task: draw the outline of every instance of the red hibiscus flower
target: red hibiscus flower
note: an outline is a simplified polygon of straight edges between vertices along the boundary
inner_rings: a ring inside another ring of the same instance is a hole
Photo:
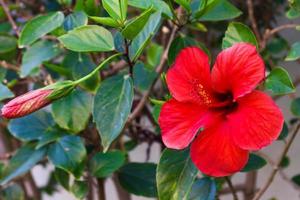
[[[173,97],[163,105],[159,119],[162,135],[163,142],[168,148],[179,149],[186,148],[191,143],[190,153],[193,163],[205,174],[217,177],[227,176],[241,170],[246,164],[248,159],[249,151],[253,151],[258,150],[268,145],[278,137],[283,125],[283,116],[280,110],[269,96],[262,92],[255,89],[265,76],[265,71],[264,62],[257,52],[255,46],[245,43],[238,43],[231,47],[224,50],[219,54],[211,71],[210,72],[209,60],[208,56],[201,50],[195,47],[189,47],[182,50],[179,54],[173,66],[168,70],[166,79],[168,87]]]

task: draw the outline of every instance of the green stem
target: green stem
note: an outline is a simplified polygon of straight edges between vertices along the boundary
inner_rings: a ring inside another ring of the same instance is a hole
[[[100,69],[102,68],[108,63],[115,58],[121,55],[122,55],[122,53],[118,53],[116,54],[115,54],[111,56],[105,60],[90,73],[87,75],[75,81],[74,80],[74,85],[77,85],[87,80],[92,77],[96,74],[97,74]]]

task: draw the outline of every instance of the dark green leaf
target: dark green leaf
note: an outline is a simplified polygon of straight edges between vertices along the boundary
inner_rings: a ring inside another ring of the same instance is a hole
[[[80,174],[77,174],[79,169],[81,168],[81,163],[85,160],[86,156],[86,150],[84,145],[83,142],[80,137],[71,135],[69,136],[65,136],[59,139],[54,143],[49,146],[48,153],[48,157],[55,166],[73,174],[77,177]]]
[[[0,101],[4,100],[5,99],[14,97],[14,93],[11,92],[9,88],[6,88],[8,87],[0,83]]]
[[[10,52],[16,49],[17,45],[17,39],[14,37],[9,35],[1,34],[0,37],[0,54]]]
[[[19,185],[15,184],[14,184],[12,185],[11,185],[5,188],[0,191],[0,199],[3,200],[25,200],[25,194],[23,190]]]
[[[92,17],[88,17],[92,20],[97,23],[104,25],[110,26],[116,28],[120,27],[121,26],[117,21],[112,18],[108,17],[104,17],[90,16]]]
[[[29,45],[36,41],[39,38],[43,36],[57,28],[62,25],[62,24],[64,20],[64,14],[61,12],[54,12],[56,13],[51,13],[46,15],[40,16],[38,16],[27,22],[22,31],[20,35],[19,42],[19,47],[21,48],[27,45]]]
[[[217,21],[231,19],[235,18],[241,15],[243,13],[242,12],[229,2],[226,0],[208,0],[208,3],[202,15],[198,16],[200,17],[199,20],[204,21]]]
[[[158,196],[160,200],[181,200],[187,198],[191,189],[193,182],[196,177],[198,171],[192,162],[189,155],[189,148],[181,151],[168,149],[165,149],[162,154],[157,168],[156,178],[157,180]]]
[[[199,179],[194,182],[188,200],[213,200],[215,199],[217,190],[215,181],[214,180],[214,179],[208,177],[204,177],[204,178]]]
[[[251,153],[249,156],[249,159],[246,165],[241,171],[243,172],[247,172],[260,169],[260,168],[264,167],[267,163],[264,158],[261,157],[255,154]]]
[[[50,113],[49,113],[45,111],[41,110],[39,111],[24,117],[16,119],[14,119],[9,122],[8,129],[14,137],[15,137],[23,141],[27,141],[36,140],[42,138],[43,136],[47,131],[49,129],[54,125],[54,122],[52,118]]]
[[[292,180],[296,185],[300,186],[300,174],[298,175],[296,175],[292,177]]]
[[[46,151],[45,147],[37,150],[36,151],[34,146],[30,144],[27,144],[19,149],[9,162],[4,171],[4,175],[1,179],[0,181],[0,185],[3,185],[7,183],[13,179],[26,173],[41,160],[42,160],[45,155]]]
[[[238,22],[233,22],[231,23],[230,23],[225,34],[224,39],[223,37],[222,48],[224,49],[232,46],[233,44],[241,42],[245,42],[250,43],[256,46],[257,50],[258,48],[258,44],[255,36],[251,30],[250,28],[243,24]]]
[[[83,181],[75,181],[71,188],[71,191],[74,195],[76,197],[79,199],[84,199],[84,198],[87,194],[89,190],[89,186],[87,182]]]
[[[156,72],[145,67],[145,66],[142,62],[138,62],[134,67],[133,69],[133,73],[134,85],[140,89],[143,90],[147,90],[150,86],[154,80],[156,78],[157,74]]]
[[[286,58],[284,59],[287,61],[294,61],[300,58],[300,42],[297,42],[293,44],[290,51],[289,52]]]
[[[53,118],[58,125],[62,128],[72,132],[74,133],[78,133],[83,130],[84,130],[88,122],[90,115],[92,107],[92,96],[85,92],[80,90],[74,90],[72,93],[65,97],[59,100],[54,102],[52,105],[52,112]]]
[[[38,149],[47,145],[50,143],[54,142],[63,136],[67,134],[61,130],[60,130],[56,128],[51,128],[53,129],[48,130],[42,134],[39,138],[39,140],[36,146],[36,149]]]
[[[80,11],[75,11],[75,12],[67,16],[64,21],[63,26],[66,31],[69,31],[74,29],[75,28],[85,25],[87,25],[88,21],[88,17],[87,16],[84,12]]]
[[[289,166],[290,164],[290,160],[288,156],[285,156],[281,161],[279,166],[282,168],[285,168]]]
[[[153,106],[152,115],[156,122],[158,123],[158,119],[161,111],[162,105],[156,104],[158,105],[155,105]]]
[[[298,117],[300,117],[300,98],[297,98],[293,100],[291,104],[291,110],[292,114]]]
[[[125,160],[125,155],[123,152],[119,151],[110,151],[112,152],[102,153],[98,153],[90,160],[89,164],[89,168],[92,175],[99,178],[102,178],[110,176],[111,174],[117,170],[124,164]]]
[[[268,76],[265,82],[265,85],[266,89],[272,91],[273,94],[276,95],[283,95],[295,92],[295,88],[287,71],[284,69],[280,67],[276,67],[278,68],[273,69]]]
[[[62,52],[58,45],[58,44],[53,41],[42,40],[33,44],[24,54],[22,58],[21,72],[20,73],[21,77],[25,77],[29,75],[33,72],[37,70],[40,65],[45,61],[47,61],[57,56]]]
[[[118,177],[121,185],[124,188],[129,192],[138,195],[149,197],[157,197],[156,182],[155,178],[156,168],[156,164],[148,163],[130,163],[125,165],[119,170],[119,172]]]
[[[125,149],[126,151],[130,151],[134,149],[138,144],[136,140],[130,140],[126,142],[125,141],[125,145],[124,143]]]
[[[112,35],[108,30],[102,27],[94,25],[87,25],[72,30],[67,33],[68,34],[63,35],[58,38],[63,45],[68,49],[79,52],[93,52],[91,51],[99,52],[103,52],[110,51],[114,50],[114,43]]]
[[[68,173],[65,171],[59,168],[55,168],[54,175],[57,182],[67,190],[69,190],[70,186],[70,177],[69,173]]]
[[[278,140],[284,140],[288,135],[288,131],[289,133],[288,127],[286,122],[284,122],[283,127],[280,134],[278,138]]]
[[[104,152],[107,151],[111,143],[118,137],[124,126],[126,122],[127,118],[130,113],[133,100],[133,85],[132,81],[130,77],[126,75],[125,77],[119,76],[115,76],[104,81],[99,88],[97,92],[94,100],[94,104],[93,113],[94,121],[100,134],[102,145],[104,148]]]
[[[134,39],[139,33],[141,31],[148,21],[152,13],[154,12],[153,7],[150,7],[150,8],[146,10],[141,14],[137,17],[126,24],[125,28],[121,32],[124,37],[130,40]]]
[[[172,18],[172,13],[169,6],[163,1],[161,0],[129,0],[128,3],[129,5],[140,8],[145,9],[149,8],[149,7],[153,6],[156,10],[157,11],[161,12],[169,18]]]

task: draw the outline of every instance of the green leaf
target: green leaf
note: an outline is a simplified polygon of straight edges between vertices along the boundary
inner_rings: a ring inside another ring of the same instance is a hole
[[[27,22],[22,31],[20,35],[19,42],[19,47],[21,48],[23,47],[31,44],[41,37],[52,31],[62,25],[62,24],[64,20],[64,14],[61,12],[54,12],[56,13],[51,13],[46,15],[40,16],[38,16]]]
[[[297,185],[300,186],[300,174],[299,174],[297,175],[296,175],[292,177],[292,181]]]
[[[80,90],[74,90],[72,93],[67,96],[66,97],[54,102],[52,105],[52,112],[53,118],[58,125],[62,128],[67,130],[73,133],[78,133],[85,129],[87,125],[90,115],[92,107],[92,96],[85,92]]]
[[[106,29],[102,27],[95,25],[87,25],[72,30],[67,33],[68,34],[63,35],[58,38],[61,43],[68,49],[79,52],[103,52],[110,51],[114,50],[114,43],[112,34]]]
[[[185,10],[190,11],[191,11],[191,7],[189,1],[187,0],[175,0],[175,2],[182,6]]]
[[[125,160],[125,155],[123,152],[119,151],[110,151],[112,152],[102,153],[98,153],[95,155],[93,157],[90,161],[89,164],[89,168],[92,175],[99,178],[102,178],[110,176],[111,174],[117,170],[124,164]]]
[[[247,172],[257,170],[265,166],[267,163],[265,159],[255,154],[251,153],[250,152],[249,159],[246,165],[241,171],[242,172]]]
[[[129,192],[136,195],[150,197],[157,197],[156,182],[155,176],[156,170],[156,164],[150,163],[129,163],[125,165],[119,170],[118,176],[121,186]]]
[[[3,99],[11,98],[15,96],[14,93],[11,92],[9,88],[6,88],[8,87],[0,83],[0,101],[5,100]]]
[[[162,46],[155,43],[151,43],[151,44],[147,50],[147,65],[151,66],[147,68],[151,68],[150,67],[153,69],[157,67],[159,65],[163,51],[163,47]]]
[[[223,37],[222,48],[224,49],[232,46],[233,44],[241,42],[245,42],[250,43],[256,46],[257,50],[258,48],[258,44],[255,36],[251,30],[250,28],[243,24],[238,22],[233,22],[231,23],[230,23],[225,34],[224,39]]]
[[[290,160],[288,156],[284,156],[282,160],[281,161],[279,166],[282,168],[285,168],[289,166],[290,164]]]
[[[87,182],[83,181],[75,181],[71,188],[71,191],[74,195],[76,197],[79,199],[84,199],[84,197],[88,194],[89,188],[89,184]]]
[[[295,19],[299,17],[300,17],[300,12],[293,8],[290,8],[286,13],[286,17],[290,19]]]
[[[266,89],[272,91],[273,94],[276,95],[283,95],[295,92],[295,88],[288,73],[284,68],[278,67],[274,69],[273,69],[268,76],[265,82],[265,85]]]
[[[153,106],[152,115],[156,122],[157,123],[158,123],[158,119],[161,111],[162,105],[157,104]]]
[[[154,80],[156,78],[157,74],[154,70],[151,70],[147,68],[146,67],[142,62],[137,62],[134,67],[133,69],[133,73],[134,85],[138,88],[142,90],[147,90],[150,86]]]
[[[189,148],[181,151],[168,149],[165,149],[162,154],[157,168],[156,178],[157,180],[158,196],[160,200],[181,200],[187,198],[191,189],[193,182],[196,177],[198,171],[192,162],[189,155]]]
[[[150,7],[137,17],[126,24],[125,28],[121,32],[124,37],[130,40],[134,39],[139,33],[141,31],[148,21],[152,13],[154,12],[153,7]]]
[[[100,134],[102,145],[104,148],[104,152],[107,151],[110,145],[119,135],[123,128],[130,113],[133,100],[133,85],[132,81],[130,77],[126,75],[125,77],[119,76],[115,76],[104,81],[99,88],[94,99],[94,104],[93,113],[94,121]]]
[[[157,30],[160,25],[161,17],[161,13],[159,12],[155,12],[157,13],[152,14],[147,23],[144,27],[142,31],[135,37],[131,44],[129,48],[129,54],[130,58],[132,61],[136,61],[150,41],[157,31]]]
[[[89,18],[95,22],[100,24],[105,25],[112,27],[117,28],[121,26],[117,21],[112,18],[108,17],[104,17],[90,16]]]
[[[63,26],[64,30],[69,31],[81,26],[87,25],[88,21],[88,17],[87,16],[84,12],[80,11],[76,11],[73,13],[68,15],[65,19],[63,23]]]
[[[40,110],[22,118],[14,119],[9,122],[8,129],[14,137],[15,137],[23,141],[28,141],[37,140],[41,138],[54,124],[54,122],[52,118],[50,113],[46,112],[47,111]]]
[[[77,80],[87,75],[92,72],[95,68],[96,66],[89,55],[84,53],[80,53],[69,51],[66,55],[65,59],[63,61],[63,66],[64,66],[69,69],[70,72],[73,80]],[[98,87],[100,82],[100,78],[99,74],[95,74],[94,76],[87,80],[81,83],[80,84],[81,87],[87,90],[94,92]]]
[[[39,141],[37,142],[36,149],[38,149],[47,145],[53,142],[54,142],[60,138],[68,134],[66,134],[66,133],[59,129],[55,128],[51,129],[50,129],[45,132],[40,136],[42,137],[39,137]]]
[[[7,53],[12,51],[16,49],[17,47],[17,39],[15,37],[8,35],[4,34],[0,34],[0,45],[1,43],[0,50],[0,54]]]
[[[62,52],[58,45],[58,44],[53,41],[42,40],[33,44],[24,54],[22,58],[21,72],[20,73],[21,77],[25,77],[29,75],[33,72],[37,70],[40,65],[45,61],[47,61],[57,56]]]
[[[231,19],[235,18],[241,15],[243,13],[242,12],[229,2],[226,0],[208,0],[208,4],[205,8],[204,13],[200,16],[199,20],[202,21],[217,21]]]
[[[286,58],[284,59],[287,61],[294,61],[300,58],[300,42],[297,42],[293,44],[290,51],[289,52]]]
[[[59,168],[55,168],[54,175],[54,176],[56,180],[61,186],[67,190],[71,189],[70,188],[70,177],[69,173],[68,173],[65,171]]]
[[[292,114],[298,117],[300,117],[300,98],[297,98],[293,100],[291,104],[291,110]]]
[[[13,179],[26,173],[41,160],[42,160],[45,155],[46,151],[45,147],[37,150],[35,150],[34,146],[30,144],[27,144],[20,148],[19,148],[15,155],[12,158],[4,170],[4,175],[0,180],[0,185],[3,185],[7,183]]]
[[[192,38],[184,36],[179,36],[173,40],[171,44],[170,49],[168,53],[168,61],[169,65],[173,64],[178,54],[183,48],[191,46],[197,46],[201,48],[202,50],[206,52],[206,54],[210,56],[210,53],[206,47],[201,43],[199,43]]]
[[[5,188],[3,188],[0,192],[0,199],[3,200],[25,200],[25,194],[22,188],[22,187],[17,184],[14,184],[9,186]]]
[[[126,20],[127,10],[127,0],[102,0],[103,6],[104,8],[112,18],[118,21],[122,21],[122,22]]]
[[[48,157],[50,160],[55,166],[55,167],[60,168],[70,173],[72,173],[77,177],[79,176],[78,171],[81,167],[82,162],[85,160],[87,153],[83,142],[80,137],[76,136],[69,135],[58,139],[57,141],[49,146],[48,153]]]
[[[216,184],[213,178],[205,177],[200,179],[199,179],[194,182],[189,196],[188,200],[214,200],[216,196],[217,191]]]
[[[153,6],[155,10],[160,12],[162,13],[169,18],[172,18],[172,13],[170,7],[169,8],[168,4],[161,0],[129,0],[128,3],[130,5],[134,7],[143,8],[141,9],[146,9],[152,6]]]
[[[288,135],[288,131],[289,133],[288,127],[286,122],[284,122],[283,127],[279,136],[277,140],[284,140]]]

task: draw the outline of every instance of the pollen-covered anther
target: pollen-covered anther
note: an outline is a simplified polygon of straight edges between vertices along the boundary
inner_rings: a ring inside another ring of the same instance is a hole
[[[207,92],[202,84],[198,83],[195,85],[196,91],[196,92],[201,99],[204,103],[204,104],[208,105],[212,103],[211,98],[211,97],[208,92]]]

